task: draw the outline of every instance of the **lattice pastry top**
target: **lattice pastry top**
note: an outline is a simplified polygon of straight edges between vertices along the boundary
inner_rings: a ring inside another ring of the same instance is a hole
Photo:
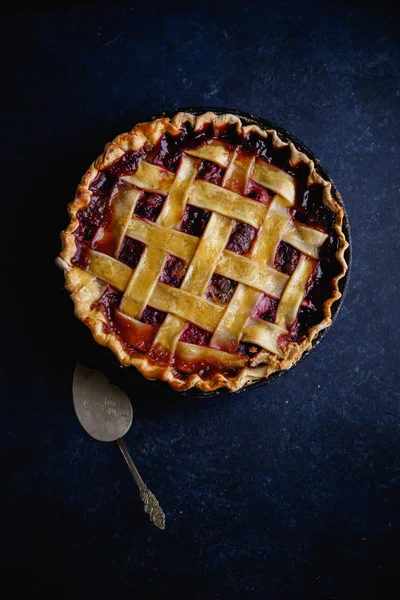
[[[128,133],[118,136],[86,172],[69,207],[71,222],[62,235],[63,248],[57,263],[65,270],[66,286],[74,303],[76,316],[89,326],[97,342],[112,349],[123,365],[134,365],[146,378],[165,380],[178,391],[194,386],[206,392],[225,385],[231,391],[293,365],[310,346],[317,333],[331,323],[331,304],[339,298],[338,282],[347,269],[343,254],[347,244],[342,229],[343,210],[332,194],[331,183],[321,178],[311,160],[273,130],[262,130],[254,125],[244,126],[238,116],[207,113],[200,116],[178,113],[172,120],[165,118],[139,124]]]

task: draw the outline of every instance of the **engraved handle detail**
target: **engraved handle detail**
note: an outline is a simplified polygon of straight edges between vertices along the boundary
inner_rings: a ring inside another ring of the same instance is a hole
[[[165,529],[165,515],[158,501],[155,496],[147,487],[141,477],[132,459],[129,454],[125,444],[122,438],[118,438],[116,441],[134,478],[139,489],[141,498],[144,505],[144,510],[154,524],[159,528],[163,530]]]

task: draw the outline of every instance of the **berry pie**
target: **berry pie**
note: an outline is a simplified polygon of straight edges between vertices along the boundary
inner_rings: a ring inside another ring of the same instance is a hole
[[[348,244],[342,229],[343,213],[340,197],[329,182],[321,177],[314,162],[277,131],[243,123],[237,115],[207,113],[197,116],[186,113],[139,124],[110,143],[84,175],[69,209],[71,222],[61,235],[63,247],[57,263],[65,272],[66,288],[73,300],[76,316],[88,326],[97,342],[112,349],[122,365],[132,365],[147,378],[166,381],[177,391],[193,387],[206,393],[224,386],[232,391],[296,364],[321,330],[331,324],[331,305],[340,298],[339,283],[347,269],[344,253]]]

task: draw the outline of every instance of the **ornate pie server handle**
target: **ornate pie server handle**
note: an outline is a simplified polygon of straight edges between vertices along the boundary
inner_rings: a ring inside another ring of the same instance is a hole
[[[134,478],[139,489],[141,498],[144,505],[144,509],[153,523],[159,528],[163,530],[165,529],[165,515],[158,501],[153,493],[147,488],[129,454],[125,444],[122,438],[118,438],[116,441]]]

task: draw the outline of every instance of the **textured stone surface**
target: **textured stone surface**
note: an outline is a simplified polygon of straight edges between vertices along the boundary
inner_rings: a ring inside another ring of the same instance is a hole
[[[397,581],[400,531],[398,279],[399,243],[399,51],[397,31],[387,3],[305,3],[286,1],[282,7],[251,1],[244,7],[233,4],[152,3],[152,10],[126,4],[11,11],[2,18],[2,128],[3,236],[6,240],[3,327],[6,352],[2,364],[3,411],[0,426],[4,491],[2,495],[2,565],[13,586],[46,598],[82,597],[95,598],[266,598],[270,599],[353,598],[378,584],[381,598],[391,598],[388,585]],[[167,513],[167,531],[157,531],[144,515],[135,485],[116,446],[93,442],[77,424],[71,402],[71,378],[78,353],[103,367],[102,355],[77,325],[59,273],[53,264],[60,247],[58,233],[67,222],[65,209],[84,170],[116,134],[161,111],[187,105],[227,106],[261,115],[288,129],[314,151],[335,181],[344,198],[352,226],[354,262],[350,288],[339,317],[321,344],[296,368],[270,385],[239,395],[200,400],[179,398],[126,373],[119,380],[132,393],[137,421],[125,439],[141,473]],[[40,234],[37,255],[28,246]]]

